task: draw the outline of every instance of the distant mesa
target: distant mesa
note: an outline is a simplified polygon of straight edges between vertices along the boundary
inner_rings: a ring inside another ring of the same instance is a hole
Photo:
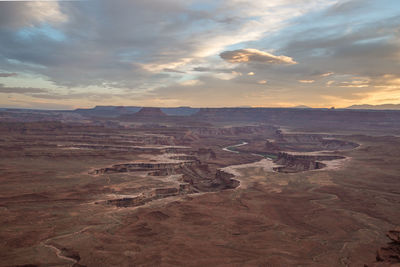
[[[141,108],[142,107],[130,106],[97,106],[92,109],[88,109],[88,110],[99,111],[106,111],[120,113],[133,113],[138,112]]]
[[[368,110],[400,110],[400,104],[387,104],[375,105],[364,104],[360,105],[353,105],[346,108],[347,109],[356,109],[363,110],[361,109]]]
[[[97,106],[93,108],[83,109],[77,109],[74,111],[83,115],[94,116],[113,117],[117,117],[123,115],[131,115],[137,113],[145,107],[133,106]],[[158,108],[164,115],[175,116],[189,116],[194,114],[198,112],[200,108],[194,108],[187,106],[182,106],[180,107],[174,107]],[[149,112],[144,110],[143,112]],[[158,111],[159,115],[161,115]]]
[[[161,108],[151,107],[144,107],[141,109],[136,113],[134,115],[138,117],[163,117],[168,115],[162,111]]]
[[[304,105],[300,105],[296,106],[292,107],[292,108],[303,109],[311,109],[311,107]]]
[[[252,108],[252,106],[248,105],[244,105],[240,106],[235,107],[237,108]]]
[[[138,121],[146,123],[163,122],[167,120],[171,119],[171,117],[162,111],[161,108],[157,107],[142,107],[139,111],[135,113],[125,114],[120,115],[118,118],[125,121]]]
[[[193,108],[188,106],[180,106],[182,107],[177,107],[161,108],[162,111],[168,115],[177,116],[188,116],[192,115],[196,113],[201,109],[197,108]]]
[[[77,109],[74,111],[82,115],[98,117],[117,117],[124,114],[132,114],[138,112],[141,108],[142,107],[130,106],[97,106],[93,108],[83,109],[85,108],[79,109]]]

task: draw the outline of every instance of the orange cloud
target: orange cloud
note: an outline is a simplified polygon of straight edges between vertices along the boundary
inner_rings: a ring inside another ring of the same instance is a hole
[[[252,62],[272,64],[298,64],[291,57],[283,56],[276,56],[272,54],[255,49],[238,49],[240,50],[226,51],[220,54],[221,58],[231,63],[241,63]]]
[[[330,76],[334,74],[334,72],[326,72],[328,73],[324,73],[319,76],[323,77],[327,77]]]
[[[298,82],[303,83],[310,84],[315,82],[315,80],[298,80]]]

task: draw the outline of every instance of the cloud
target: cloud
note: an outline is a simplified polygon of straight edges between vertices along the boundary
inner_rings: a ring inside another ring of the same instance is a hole
[[[330,4],[320,4],[320,0],[297,0],[295,6],[288,0],[258,1],[250,4],[235,0],[219,1],[193,1],[173,0],[169,1],[157,0],[152,1],[140,0],[131,1],[127,0],[98,0],[94,1],[34,1],[32,5],[27,2],[20,1],[11,3],[0,1],[0,68],[21,73],[29,73],[48,78],[57,86],[66,86],[83,90],[89,85],[119,88],[130,88],[138,92],[143,92],[164,84],[175,84],[177,77],[176,73],[188,74],[195,67],[201,65],[213,66],[213,72],[232,73],[233,69],[223,71],[226,66],[215,64],[215,56],[229,47],[244,42],[261,40],[266,34],[274,32],[286,25],[288,20],[307,12]],[[20,38],[20,27],[33,33],[29,36],[29,40]],[[49,38],[55,33],[59,33],[64,39],[61,43]],[[210,8],[196,8],[200,4]],[[51,24],[47,29],[41,24]]]
[[[68,18],[65,14],[61,12],[59,4],[57,1],[1,1],[0,6],[0,28],[17,28],[33,26],[33,25],[46,22],[49,23],[55,23],[66,22]]]
[[[400,75],[388,74],[386,74],[379,77],[375,77],[375,79],[371,81],[371,85],[373,84],[375,88],[383,89],[384,90],[388,92],[389,91],[398,91],[400,88]]]
[[[339,85],[340,87],[347,88],[365,88],[370,86],[367,84],[345,84],[341,83],[343,84]]]
[[[308,84],[314,83],[316,81],[314,80],[298,80],[298,82]]]
[[[398,28],[400,24],[400,16],[385,16],[383,12],[381,17],[375,16],[376,12],[349,15],[349,19],[353,20],[357,22],[357,26],[349,27],[349,21],[345,21],[341,18],[337,20],[333,24],[327,23],[323,23],[324,19],[323,14],[317,17],[307,18],[311,21],[299,21],[297,22],[304,25],[305,30],[298,30],[288,29],[287,33],[280,35],[281,40],[285,40],[286,44],[281,47],[280,51],[286,54],[290,54],[301,62],[302,67],[309,69],[320,70],[320,74],[329,73],[341,74],[345,73],[363,75],[379,75],[392,71],[398,63],[400,47],[399,42],[400,36],[398,32]],[[321,21],[321,23],[316,25],[313,21]]]
[[[328,81],[327,80],[326,85],[327,87],[332,86],[330,85],[334,84],[334,81],[332,80]]]
[[[206,72],[223,73],[231,73],[235,70],[234,69],[224,68],[219,68],[203,67],[196,67],[192,69],[192,71],[201,72]]]
[[[29,94],[34,93],[32,94],[40,93],[44,93],[49,92],[46,90],[38,88],[24,87],[6,87],[2,84],[0,82],[0,93],[5,93],[24,94]]]
[[[17,73],[0,73],[0,77],[10,77],[17,76]]]
[[[213,75],[215,77],[221,80],[231,80],[237,77],[242,75],[242,73],[234,71],[230,71],[232,72],[227,72],[217,73]]]
[[[339,15],[340,16],[347,15],[351,15],[354,11],[358,12],[362,12],[364,8],[364,10],[368,8],[368,2],[371,2],[371,0],[347,0],[343,1],[339,1],[329,8],[325,14],[331,16],[335,16]]]
[[[25,88],[17,85],[41,87],[34,81],[42,79],[48,81],[49,92],[27,92],[30,98],[57,99],[61,102],[69,98],[79,99],[80,103],[95,105],[102,97],[111,103],[124,104],[163,103],[167,104],[224,105],[228,102],[233,105],[266,105],[282,103],[300,103],[312,106],[326,104],[316,83],[323,85],[331,80],[324,89],[326,94],[341,99],[359,100],[361,93],[371,91],[397,90],[398,85],[394,78],[381,78],[386,72],[400,78],[399,60],[400,42],[399,28],[400,20],[394,0],[373,1],[369,0],[256,0],[252,1],[236,0],[217,1],[149,0],[98,0],[94,1],[36,1],[0,2],[0,70],[7,73],[18,73],[21,84],[15,85],[17,79],[12,79],[14,88],[23,91],[41,88]],[[353,77],[370,77],[370,86],[354,83]],[[316,80],[315,84],[303,85],[297,80]],[[61,42],[50,37],[59,32],[64,38]],[[260,80],[268,81],[268,87],[257,85]],[[14,91],[3,86],[3,91]],[[179,82],[200,80],[185,84]],[[260,49],[237,49],[255,47]],[[119,97],[118,92],[127,93]],[[21,94],[12,97],[23,98]]]
[[[256,63],[277,64],[298,64],[291,57],[285,56],[276,56],[267,52],[262,51],[255,49],[238,49],[240,50],[226,51],[221,53],[220,56],[223,59],[231,63]]]
[[[179,85],[188,86],[193,86],[201,84],[201,81],[197,80],[187,80],[179,83],[181,84]]]
[[[357,77],[353,77],[354,80],[350,81],[343,81],[339,83],[339,87],[350,88],[362,88],[369,87],[371,82],[370,78],[366,77],[368,78],[361,79]]]
[[[182,73],[180,74],[186,73],[184,71],[180,71],[175,69],[165,68],[162,70],[165,72],[178,73]]]
[[[193,71],[200,72],[209,72],[213,71],[213,69],[208,67],[196,67],[192,69]]]
[[[334,72],[327,72],[320,75],[322,77],[326,77],[330,76],[334,74]]]

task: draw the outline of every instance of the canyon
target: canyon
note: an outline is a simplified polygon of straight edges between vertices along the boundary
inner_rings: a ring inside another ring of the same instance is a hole
[[[215,109],[115,107],[98,107],[73,111],[44,111],[0,110],[0,222],[0,266],[306,266],[394,266],[399,263],[398,250],[398,229],[400,216],[399,149],[400,113],[396,111],[318,110],[229,108]]]

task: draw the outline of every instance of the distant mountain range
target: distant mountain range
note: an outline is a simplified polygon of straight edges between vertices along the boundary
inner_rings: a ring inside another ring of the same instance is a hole
[[[400,104],[389,104],[375,105],[364,104],[360,105],[353,105],[346,108],[347,109],[360,109],[377,110],[400,110]]]

